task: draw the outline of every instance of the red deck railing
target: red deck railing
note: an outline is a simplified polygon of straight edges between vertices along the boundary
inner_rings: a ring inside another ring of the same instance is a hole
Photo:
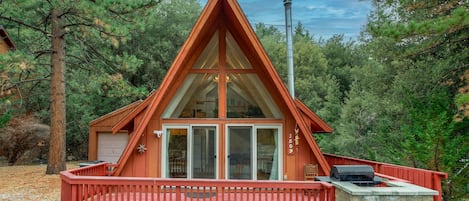
[[[139,177],[123,177],[107,176],[113,168],[106,163],[103,163],[91,166],[68,171],[61,172],[62,185],[61,200],[66,201],[99,200],[151,200],[199,201],[249,200],[296,201],[334,201],[335,197],[335,189],[331,184],[320,182],[288,181],[265,181],[233,180],[182,179],[141,178]]]
[[[330,166],[335,165],[368,165],[372,166],[374,170],[377,175],[390,178],[391,177],[400,179],[405,180],[413,184],[435,190],[439,192],[439,196],[434,196],[434,201],[442,201],[442,189],[441,185],[442,179],[448,178],[447,173],[409,167],[390,164],[372,161],[354,158],[334,155],[330,154],[324,154],[324,155]]]
[[[320,182],[288,181],[265,181],[231,180],[181,179],[172,179],[108,176],[112,174],[115,166],[107,163],[102,163],[94,165],[61,172],[62,185],[61,201],[102,200],[150,200],[203,201],[214,200],[218,201],[231,200],[259,200],[292,201],[308,200],[315,201],[335,201],[335,189],[331,184]],[[376,175],[393,180],[400,180],[438,191],[439,195],[434,197],[435,201],[442,201],[441,181],[449,176],[445,173],[402,166],[328,154],[323,154],[330,165],[369,165],[373,167]]]

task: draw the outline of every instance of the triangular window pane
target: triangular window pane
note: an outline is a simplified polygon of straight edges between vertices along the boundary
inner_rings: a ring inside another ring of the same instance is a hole
[[[252,66],[243,52],[233,37],[229,32],[227,32],[226,37],[227,49],[226,47],[227,59],[226,64],[227,68],[232,69],[252,69]]]
[[[227,118],[281,118],[282,114],[261,81],[256,74],[229,74],[229,82],[227,82]]]
[[[163,115],[164,118],[218,118],[218,85],[216,77],[217,74],[190,74],[186,79],[181,87],[175,95]]]
[[[219,49],[218,30],[212,37],[211,39],[202,53],[194,65],[193,64],[193,69],[217,69],[219,66]]]

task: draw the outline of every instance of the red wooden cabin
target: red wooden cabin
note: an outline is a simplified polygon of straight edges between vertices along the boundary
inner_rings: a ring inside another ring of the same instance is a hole
[[[164,186],[179,186],[174,192],[179,193],[188,186],[219,188],[259,188],[263,192],[276,185],[286,188],[318,190],[312,197],[319,197],[323,200],[333,199],[330,185],[318,182],[301,183],[305,180],[304,167],[308,164],[313,164],[313,172],[318,175],[328,175],[333,161],[340,163],[349,161],[340,161],[334,156],[325,156],[320,150],[314,139],[315,133],[330,133],[333,129],[300,101],[291,97],[237,2],[233,0],[209,0],[187,40],[174,61],[160,87],[143,101],[134,103],[91,122],[89,140],[89,160],[105,159],[116,164],[104,164],[62,174],[63,184],[62,199],[69,199],[68,194],[75,194],[79,200],[103,191],[91,186],[84,186],[86,178],[94,185],[108,186],[112,185],[133,186],[140,192],[154,192]],[[127,192],[126,187],[105,188],[104,192]],[[96,189],[91,193],[84,193],[86,189]],[[265,195],[257,195],[266,199],[273,198]],[[117,177],[89,177],[111,175]]]
[[[117,163],[115,175],[172,178],[250,179],[255,180],[267,179],[274,180],[303,180],[303,165],[308,164],[318,164],[318,174],[323,175],[328,174],[330,167],[316,144],[312,134],[316,132],[332,132],[331,128],[298,100],[292,99],[236,1],[210,1],[195,25],[193,30],[170,69],[160,88],[130,112],[113,123],[112,133],[129,133],[128,143]],[[96,141],[102,134],[96,132],[100,124],[91,124],[89,160],[100,159],[97,155],[97,150],[103,153]],[[139,151],[138,147],[146,148]]]

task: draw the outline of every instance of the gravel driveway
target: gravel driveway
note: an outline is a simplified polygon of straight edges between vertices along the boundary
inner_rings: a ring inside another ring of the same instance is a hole
[[[44,201],[56,201],[60,200],[60,187],[61,183],[59,175],[46,175],[46,165],[28,165],[24,166],[6,166],[0,167],[0,200],[3,201],[31,200]],[[79,162],[67,162],[67,168],[69,169],[78,167]]]

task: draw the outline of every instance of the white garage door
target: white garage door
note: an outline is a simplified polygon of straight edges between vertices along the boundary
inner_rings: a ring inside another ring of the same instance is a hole
[[[107,162],[116,163],[119,159],[128,142],[128,135],[125,133],[118,133],[114,135],[111,133],[99,133],[98,136],[98,160],[107,161]]]

